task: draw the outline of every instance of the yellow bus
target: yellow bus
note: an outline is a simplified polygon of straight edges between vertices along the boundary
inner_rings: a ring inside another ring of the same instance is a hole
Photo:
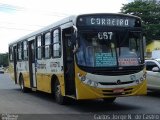
[[[65,104],[68,98],[72,98],[77,100],[92,99],[102,99],[106,102],[113,102],[118,97],[141,95],[146,95],[146,76],[144,62],[144,54],[143,35],[141,23],[141,19],[135,16],[122,14],[97,13],[95,14],[84,14],[68,17],[64,19],[23,37],[9,44],[9,60],[10,62],[9,67],[11,75],[16,84],[19,84],[23,92],[30,90],[37,91],[41,91],[53,94],[56,100],[59,104]]]

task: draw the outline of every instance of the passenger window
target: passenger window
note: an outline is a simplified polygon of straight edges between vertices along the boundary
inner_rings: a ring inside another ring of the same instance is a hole
[[[24,41],[23,44],[23,56],[24,60],[28,59],[28,54],[27,50],[28,46],[27,45],[27,41]]]
[[[20,42],[18,45],[18,60],[22,60],[22,44]]]
[[[13,61],[13,47],[11,45],[9,48],[9,60],[12,61]]]
[[[37,38],[37,59],[41,59],[42,57],[42,38],[43,37],[39,36]]]
[[[50,58],[50,48],[51,40],[51,36],[50,32],[49,32],[45,34],[45,46],[44,51],[45,49],[44,55],[45,53],[45,58]]]
[[[54,30],[53,35],[53,57],[60,57],[61,55],[61,43],[59,35],[59,30],[57,29],[58,30]]]

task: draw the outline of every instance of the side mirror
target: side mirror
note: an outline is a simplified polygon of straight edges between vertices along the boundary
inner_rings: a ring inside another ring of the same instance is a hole
[[[157,67],[153,67],[152,70],[154,72],[160,72],[160,69]]]
[[[72,41],[74,49],[73,48],[73,53],[76,53],[77,52],[79,47],[78,42],[77,38],[78,40],[78,31],[76,26],[73,26],[74,33],[73,34]]]
[[[147,57],[146,48],[146,38],[143,34],[143,40],[144,52],[144,56]]]

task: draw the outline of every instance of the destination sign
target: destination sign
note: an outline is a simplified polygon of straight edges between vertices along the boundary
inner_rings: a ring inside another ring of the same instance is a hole
[[[89,20],[87,22],[89,23],[87,24],[96,25],[101,25],[104,26],[102,25],[106,26],[104,25],[111,26],[129,26],[129,19],[125,19],[111,18],[91,18],[86,20]]]
[[[79,17],[78,21],[78,25],[81,26],[110,26],[125,27],[134,27],[138,25],[139,27],[140,25],[140,20],[137,20],[136,18],[121,16],[104,16],[98,17],[92,16],[94,17],[88,16],[82,16],[84,17]]]

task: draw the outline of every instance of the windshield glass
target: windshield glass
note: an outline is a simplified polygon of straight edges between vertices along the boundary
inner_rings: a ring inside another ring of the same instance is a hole
[[[141,34],[140,32],[128,31],[119,31],[115,32],[109,31],[88,31],[86,32],[81,32],[80,35],[79,44],[79,48],[76,54],[77,58],[77,61],[78,65],[92,67],[107,67],[126,66],[139,66],[137,65],[141,64],[142,56],[142,47]]]

